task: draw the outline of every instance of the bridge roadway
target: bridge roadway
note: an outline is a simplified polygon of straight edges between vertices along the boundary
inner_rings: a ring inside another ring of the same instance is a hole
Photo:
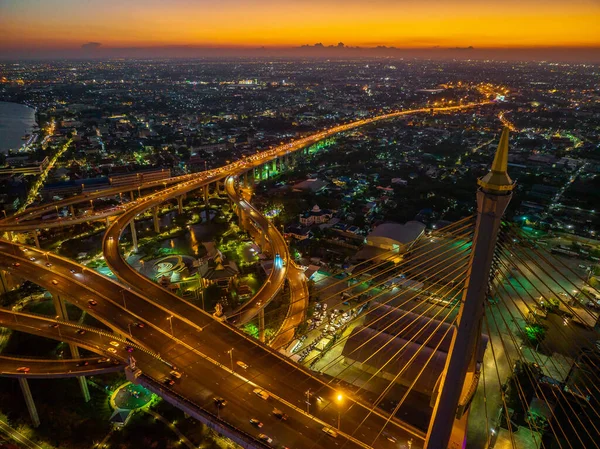
[[[230,424],[256,436],[247,419],[255,417],[266,423],[278,423],[271,415],[272,407],[280,408],[290,415],[288,423],[262,429],[272,437],[289,447],[312,448],[314,443],[326,441],[328,437],[321,431],[324,423],[335,426],[337,422],[337,406],[331,402],[338,392],[319,379],[301,369],[232,328],[190,305],[184,308],[167,303],[160,306],[98,273],[86,271],[84,280],[81,265],[54,255],[48,255],[51,267],[39,262],[44,253],[34,248],[24,247],[0,240],[1,264],[17,274],[66,295],[62,290],[65,286],[70,289],[69,300],[79,307],[85,308],[88,300],[96,300],[99,304],[87,310],[100,320],[111,315],[127,338],[139,346],[134,355],[143,373],[160,383],[174,364],[183,374],[183,379],[173,388],[176,393],[200,405],[204,410],[215,411],[211,398],[216,395],[226,398],[230,404],[220,414]],[[357,406],[349,396],[344,402],[342,430],[351,433],[367,414],[367,407]],[[384,423],[383,415],[371,414],[357,438],[365,443],[349,442],[347,447],[367,447]],[[58,329],[38,325],[25,327],[20,317],[15,321],[13,312],[1,311],[7,316],[0,325],[44,336],[58,336]],[[110,346],[106,340],[91,346],[82,341],[91,331],[79,337],[75,331],[83,326],[70,323],[78,345],[88,349],[105,353]],[[251,392],[257,385],[274,395],[269,401],[263,401]],[[228,351],[234,347],[233,361],[241,360],[251,366],[245,371],[235,365],[232,373]],[[305,392],[309,389],[324,400],[311,399],[310,415],[305,413]],[[393,421],[387,432],[401,439],[409,435]],[[150,362],[139,356],[147,351],[161,354],[166,363],[152,356]],[[395,447],[383,440],[376,447]],[[144,329],[130,324],[140,321],[145,323]],[[149,295],[162,303],[165,297]],[[51,324],[54,319],[35,317]],[[173,335],[170,331],[169,316],[173,324]],[[186,306],[176,295],[175,301]],[[340,443],[344,440],[341,434],[336,441]],[[52,280],[58,280],[58,285],[53,285]],[[183,311],[181,318],[176,314]]]
[[[45,378],[59,378],[89,376],[109,373],[123,370],[124,365],[121,363],[114,364],[106,361],[105,356],[99,357],[71,359],[45,359],[4,356],[0,356],[0,376],[4,377]],[[30,370],[28,372],[18,371],[21,367],[26,367]]]
[[[230,175],[237,174],[340,132],[377,121],[420,112],[429,112],[429,107],[388,114],[339,126],[259,154],[249,158],[203,174],[177,186],[149,196],[116,220],[107,232],[104,242],[105,256],[112,261],[111,267],[121,280],[142,291],[152,299],[143,298],[149,303],[164,306],[155,308],[153,312],[160,308],[163,318],[175,323],[173,332],[181,332],[181,338],[173,337],[175,345],[160,345],[157,338],[150,339],[152,344],[158,347],[186,371],[184,379],[195,376],[200,370],[195,365],[207,360],[227,372],[228,368],[216,360],[233,347],[251,366],[248,372],[252,374],[252,379],[243,379],[246,386],[251,382],[259,381],[262,388],[271,392],[273,401],[276,397],[279,407],[288,410],[293,419],[309,419],[312,426],[305,426],[312,431],[315,427],[315,417],[320,420],[316,424],[316,432],[301,444],[297,440],[304,437],[307,431],[299,432],[297,428],[287,437],[295,441],[295,447],[318,447],[325,434],[318,432],[323,422],[335,424],[339,409],[333,402],[338,392],[308,371],[291,363],[267,348],[225,324],[214,320],[208,315],[144,278],[128,266],[119,253],[117,242],[124,227],[138,214],[173,197],[187,192]],[[356,398],[348,396],[341,407],[343,416],[341,434],[337,442],[357,430],[360,422],[364,422],[355,438],[348,442],[348,447],[369,446],[387,418],[378,410],[371,412],[368,406]],[[388,424],[387,434],[406,439],[411,434],[423,440],[423,433],[394,419]],[[303,412],[306,391],[320,394],[324,399],[320,401],[312,400],[311,416]],[[489,102],[436,109],[446,112],[471,108],[489,103]],[[87,293],[103,291],[104,295],[116,295],[119,290],[105,286],[106,291],[94,289]],[[386,439],[380,438],[377,442],[377,447],[393,447]],[[241,399],[228,390],[227,398],[231,401]],[[128,298],[134,293],[129,290],[120,290],[121,294]],[[100,278],[107,280],[96,273],[90,273],[86,277]],[[139,312],[147,316],[150,308],[145,307]],[[60,260],[60,265],[70,266],[67,260]],[[206,389],[207,376],[202,376],[202,382]],[[192,396],[199,392],[197,388],[189,392]],[[199,352],[197,348],[201,348],[209,355]],[[214,374],[214,365],[208,372]],[[191,340],[192,344],[186,343],[183,339]],[[119,300],[112,299],[113,306]],[[182,347],[187,353],[180,354]],[[164,316],[172,311],[174,315]],[[82,267],[72,263],[77,266],[82,273]],[[149,319],[156,321],[156,316]],[[181,382],[187,385],[192,382]]]

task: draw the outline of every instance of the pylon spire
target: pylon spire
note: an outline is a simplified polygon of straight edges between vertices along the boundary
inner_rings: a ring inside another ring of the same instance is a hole
[[[508,157],[509,128],[504,126],[500,139],[491,170],[486,176],[478,180],[478,184],[486,191],[492,193],[503,193],[512,191],[514,184],[508,175],[507,171]]]

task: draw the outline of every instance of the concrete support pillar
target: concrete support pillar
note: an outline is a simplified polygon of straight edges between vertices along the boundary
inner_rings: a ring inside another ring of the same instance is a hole
[[[130,200],[133,201],[134,201],[134,192],[132,191],[130,191]]]
[[[130,223],[130,231],[132,239],[133,247],[133,251],[136,252],[138,251],[138,247],[137,234],[135,226],[135,220],[132,219]]]
[[[71,216],[73,217],[75,216],[75,212],[74,207],[71,203],[71,205],[69,205],[69,211]]]
[[[39,416],[29,387],[27,379],[21,377],[18,379],[27,407],[32,423],[33,427],[38,427],[40,424]]]
[[[68,316],[65,302],[58,293],[53,292],[52,295],[53,301],[55,308],[56,313],[59,318],[63,320],[69,320]],[[86,380],[84,376],[82,376],[77,378],[83,397],[85,402],[88,402],[91,398]],[[69,342],[69,347],[72,358],[80,358],[79,348],[74,344]]]
[[[158,214],[158,206],[156,206],[152,208],[153,220],[154,232],[159,233],[160,231],[160,226]]]
[[[259,320],[259,339],[261,342],[265,342],[265,316],[264,307],[259,310],[258,316]]]
[[[206,221],[210,223],[210,214],[209,193],[209,187],[210,186],[206,185],[203,187],[203,191],[205,207]]]
[[[248,186],[249,188],[248,179],[248,172],[245,172],[243,178],[243,186],[247,188]]]
[[[63,300],[58,293],[54,292],[50,292],[52,295],[53,303],[55,308],[55,312],[58,317],[62,320],[69,320],[65,302]]]
[[[179,196],[177,199],[178,207],[178,214],[182,214],[183,212],[183,196]]]
[[[264,252],[265,247],[266,243],[266,230],[261,230],[261,250]]]
[[[77,377],[83,397],[85,402],[90,402],[91,398],[88,385],[85,376],[79,376],[81,377]]]
[[[106,225],[107,229],[110,225],[110,218],[107,216],[105,220]]]
[[[252,170],[252,174],[251,179],[252,177],[252,183],[254,184],[256,180],[256,167],[253,167]]]
[[[273,159],[272,164],[272,172],[276,173],[277,171],[277,159]]]
[[[36,248],[41,249],[41,246],[39,240],[38,234],[39,230],[35,229],[37,230],[32,231],[32,236],[33,236]]]
[[[14,287],[12,277],[10,273],[4,270],[0,270],[0,294],[3,294],[13,290]]]

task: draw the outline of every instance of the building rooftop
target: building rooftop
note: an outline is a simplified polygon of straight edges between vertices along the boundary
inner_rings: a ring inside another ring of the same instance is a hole
[[[408,223],[402,224],[390,222],[379,225],[369,234],[367,238],[372,237],[384,237],[404,244],[408,244],[418,238],[425,229],[425,225],[423,223],[416,221],[409,221]]]

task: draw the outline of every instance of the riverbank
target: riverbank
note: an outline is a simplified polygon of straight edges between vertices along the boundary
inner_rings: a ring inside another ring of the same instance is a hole
[[[25,145],[30,144],[35,135],[33,131],[37,126],[36,109],[23,104],[0,101],[0,153],[7,154],[9,150],[17,151]],[[31,136],[26,140],[21,139],[26,135]]]

